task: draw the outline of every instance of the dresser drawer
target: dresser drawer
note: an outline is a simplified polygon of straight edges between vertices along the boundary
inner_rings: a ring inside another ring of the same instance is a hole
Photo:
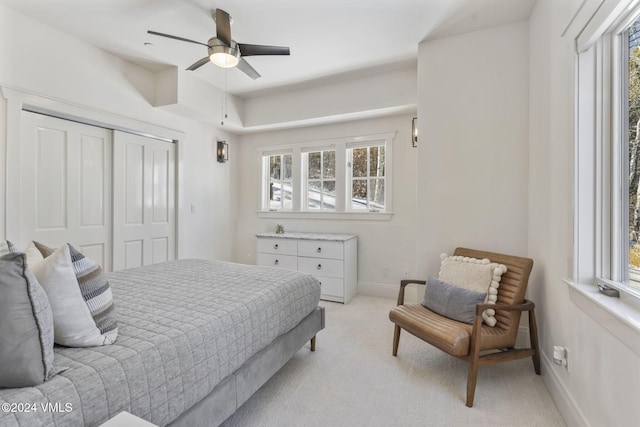
[[[275,254],[257,253],[257,264],[261,266],[269,266],[282,268],[294,270],[298,270],[298,258],[293,255],[285,255]]]
[[[343,261],[341,260],[313,258],[298,257],[298,270],[305,273],[310,274],[316,277],[324,276],[329,277],[342,278],[344,274]]]
[[[298,244],[298,256],[334,259],[343,259],[344,255],[343,246],[344,248],[343,242],[305,240],[300,240]]]
[[[297,255],[297,250],[298,243],[296,240],[284,239],[279,239],[259,238],[257,241],[257,252],[262,253],[267,253],[289,255]]]
[[[344,293],[344,280],[340,278],[326,277],[316,277],[320,281],[321,287],[321,298],[326,296],[337,297],[343,297]]]

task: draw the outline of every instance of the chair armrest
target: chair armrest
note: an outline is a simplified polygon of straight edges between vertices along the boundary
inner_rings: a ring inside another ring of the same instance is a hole
[[[403,305],[404,303],[404,297],[405,287],[409,284],[413,284],[426,285],[426,281],[424,280],[410,279],[403,279],[400,284],[400,288],[397,303],[397,305]]]
[[[476,305],[476,310],[471,336],[471,353],[477,357],[479,353],[479,344],[483,319],[482,318],[482,314],[485,310],[489,309],[509,311],[528,311],[532,313],[536,305],[531,301],[525,299],[523,303],[514,305],[504,304],[487,304],[485,303]]]
[[[535,304],[531,301],[525,299],[523,303],[514,305],[502,304],[487,304],[485,303],[476,305],[476,316],[481,315],[485,310],[490,309],[508,311],[530,311],[535,308]]]

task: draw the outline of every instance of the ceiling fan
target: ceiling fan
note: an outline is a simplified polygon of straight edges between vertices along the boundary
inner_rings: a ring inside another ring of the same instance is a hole
[[[196,41],[172,35],[149,30],[149,34],[165,37],[186,42],[202,45],[208,47],[208,56],[197,61],[186,69],[192,71],[197,69],[204,65],[209,61],[221,67],[225,68],[236,67],[253,79],[257,79],[261,75],[243,58],[246,56],[269,55],[290,55],[289,47],[248,44],[238,43],[231,38],[231,20],[229,14],[225,11],[220,9],[216,9],[213,18],[216,23],[216,35],[208,40],[207,44]]]

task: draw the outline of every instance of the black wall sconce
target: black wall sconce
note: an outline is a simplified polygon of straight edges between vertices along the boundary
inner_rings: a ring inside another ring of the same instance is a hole
[[[412,147],[417,147],[418,137],[417,118],[413,118],[412,121],[412,134],[411,138],[412,142]]]
[[[217,141],[217,161],[221,163],[225,163],[228,159],[229,150],[228,149],[228,144],[224,141]]]

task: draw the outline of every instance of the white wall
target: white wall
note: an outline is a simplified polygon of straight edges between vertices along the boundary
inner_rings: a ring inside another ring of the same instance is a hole
[[[239,146],[239,161],[242,166],[242,173],[239,179],[239,197],[235,261],[253,264],[255,257],[256,233],[275,231],[275,223],[283,223],[286,231],[347,233],[358,235],[358,270],[359,292],[397,297],[398,285],[406,266],[414,276],[415,270],[416,184],[415,178],[417,164],[416,149],[411,147],[411,121],[413,114],[355,121],[344,123],[242,135]],[[386,132],[397,131],[392,147],[393,151],[393,219],[386,221],[276,219],[259,219],[256,213],[259,208],[259,192],[260,158],[257,148],[266,146]],[[388,272],[385,278],[385,268]]]
[[[368,72],[361,70],[357,73],[345,74],[337,78],[327,78],[311,87],[284,88],[275,92],[271,91],[266,95],[250,97],[244,100],[244,117],[243,124],[248,128],[258,128],[276,123],[302,123],[306,121],[326,118],[333,119],[342,116],[395,109],[404,112],[415,111],[416,95],[416,62],[401,62],[395,67],[388,66]]]
[[[567,285],[561,279],[572,277],[573,253],[573,212],[572,202],[573,180],[574,72],[575,51],[573,38],[560,36],[582,3],[580,0],[539,0],[530,19],[530,91],[529,214],[528,250],[536,265],[531,281],[529,296],[536,302],[543,358],[543,378],[569,425],[614,426],[627,426],[638,425],[640,410],[638,403],[640,396],[640,357],[612,335],[598,322],[571,302]],[[569,349],[568,369],[551,364],[553,344],[565,346]]]
[[[528,28],[527,21],[476,32],[423,42],[419,46],[418,69],[418,114],[419,122],[417,230],[418,275],[437,274],[441,252],[451,252],[457,245],[523,256],[527,256],[528,204]]]
[[[182,193],[183,233],[181,237],[184,257],[231,259],[234,229],[227,225],[235,215],[235,160],[223,165],[216,162],[214,145],[217,138],[226,139],[234,148],[235,138],[223,130],[175,115],[151,106],[155,90],[155,78],[154,74],[76,39],[0,6],[0,85],[33,94],[42,106],[52,108],[67,108],[109,123],[116,122],[147,129],[153,129],[155,133],[181,133],[184,138],[184,168],[180,189]],[[11,234],[12,230],[6,230],[5,215],[6,211],[4,182],[5,162],[1,157],[0,209],[3,213],[0,226],[0,238]],[[14,112],[8,110],[8,103],[0,97],[0,123],[6,126],[20,125],[6,122]],[[4,155],[6,144],[6,131],[0,133],[0,152]],[[190,213],[190,204],[195,205],[195,213]]]

